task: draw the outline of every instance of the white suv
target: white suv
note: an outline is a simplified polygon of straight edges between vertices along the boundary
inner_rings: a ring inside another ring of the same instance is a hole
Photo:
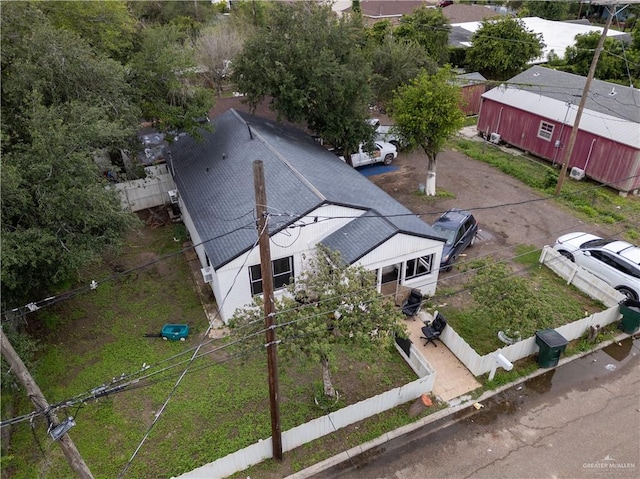
[[[601,279],[629,298],[637,300],[640,298],[640,247],[627,242],[613,239],[604,239],[588,233],[576,232],[561,236],[557,240],[553,248],[566,257]]]

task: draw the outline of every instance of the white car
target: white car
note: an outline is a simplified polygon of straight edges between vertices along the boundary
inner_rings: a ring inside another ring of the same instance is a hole
[[[394,145],[397,149],[401,149],[401,143],[399,137],[391,132],[391,125],[381,125],[380,120],[376,118],[372,118],[368,120],[368,123],[375,127],[375,140],[378,141],[390,143]]]
[[[613,239],[605,239],[588,233],[576,232],[559,237],[553,247],[557,251],[570,260],[581,266],[629,298],[636,300],[640,299],[640,247],[624,241]]]

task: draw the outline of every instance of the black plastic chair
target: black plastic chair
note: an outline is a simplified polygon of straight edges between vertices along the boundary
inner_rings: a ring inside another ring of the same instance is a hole
[[[424,347],[431,342],[437,348],[437,345],[434,341],[438,339],[447,324],[446,319],[439,313],[437,313],[435,319],[429,324],[421,328],[423,336],[420,337],[420,339],[425,339]]]
[[[402,312],[406,315],[411,317],[417,315],[421,308],[422,302],[422,293],[417,289],[412,289],[410,294],[407,299],[403,302],[402,307]]]

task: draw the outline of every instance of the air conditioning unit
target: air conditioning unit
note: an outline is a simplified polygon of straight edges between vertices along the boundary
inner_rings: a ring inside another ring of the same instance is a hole
[[[201,272],[205,283],[212,283],[213,281],[213,268],[210,266],[208,266],[204,268],[201,268]]]
[[[575,167],[573,167],[570,172],[570,177],[578,181],[584,178],[585,174],[585,171],[579,168]]]
[[[492,143],[497,144],[499,144],[501,140],[501,135],[497,133],[491,133],[489,141]]]
[[[169,196],[172,204],[177,204],[179,201],[179,193],[177,189],[172,190],[168,191]]]

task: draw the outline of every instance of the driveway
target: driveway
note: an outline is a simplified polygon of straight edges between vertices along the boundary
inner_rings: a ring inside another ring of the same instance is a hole
[[[540,248],[547,244],[552,244],[558,236],[569,231],[582,230],[604,235],[612,233],[599,225],[587,224],[575,217],[569,209],[543,197],[517,180],[484,163],[469,158],[463,153],[448,149],[437,156],[437,191],[447,191],[447,197],[426,197],[417,193],[421,184],[425,184],[427,164],[425,155],[419,152],[407,153],[401,152],[394,164],[399,169],[381,175],[370,177],[372,181],[430,224],[443,212],[454,207],[471,210],[480,223],[480,232],[475,246],[466,250],[467,258],[491,255],[496,258],[507,258],[516,255],[515,247],[521,244],[532,245]]]

